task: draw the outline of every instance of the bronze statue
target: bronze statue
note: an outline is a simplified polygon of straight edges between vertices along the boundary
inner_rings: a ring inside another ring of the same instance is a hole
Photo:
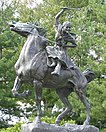
[[[51,74],[54,70],[54,67],[50,66],[48,66],[48,51],[47,53],[48,45],[48,39],[45,38],[43,29],[38,26],[35,25],[30,23],[19,23],[15,22],[10,24],[11,30],[27,38],[27,39],[23,47],[18,60],[17,61],[15,65],[16,74],[17,74],[12,91],[14,96],[18,97],[22,97],[30,95],[30,91],[25,91],[22,93],[18,93],[18,91],[21,87],[22,84],[26,82],[27,83],[33,84],[33,85],[35,89],[36,105],[38,110],[36,120],[37,124],[41,122],[41,106],[42,92],[42,88],[45,87],[50,89],[54,89],[65,106],[66,107],[64,111],[57,116],[55,123],[59,124],[63,117],[72,110],[72,106],[68,100],[68,96],[69,96],[71,92],[76,92],[79,98],[85,106],[86,108],[86,119],[84,122],[85,125],[88,125],[90,121],[90,106],[85,95],[85,92],[87,84],[88,83],[94,79],[95,74],[92,70],[87,70],[83,72],[81,72],[79,68],[76,65],[74,70],[69,68],[61,68],[60,71],[59,76],[54,76]],[[73,62],[70,61],[68,54],[67,57],[67,64],[65,61],[63,65],[69,65],[66,67],[70,66],[74,66]],[[59,41],[57,36],[56,46],[57,44],[58,46]],[[65,45],[66,47],[65,43],[62,43],[62,49]],[[76,45],[75,43],[71,45]],[[66,43],[68,38],[64,38],[67,40]],[[61,47],[60,45],[59,48]]]

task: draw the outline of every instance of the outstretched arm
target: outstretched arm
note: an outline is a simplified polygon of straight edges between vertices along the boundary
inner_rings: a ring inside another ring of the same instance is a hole
[[[56,24],[57,26],[60,22],[59,21],[60,16],[64,13],[65,10],[69,10],[69,8],[65,7],[61,8],[62,10],[55,16]]]
[[[73,48],[77,47],[77,46],[76,42],[75,44],[69,45],[63,45],[64,49],[65,47],[68,48]]]

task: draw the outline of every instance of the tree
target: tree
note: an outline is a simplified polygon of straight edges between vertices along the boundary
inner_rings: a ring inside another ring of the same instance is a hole
[[[0,128],[7,126],[8,126],[6,119],[3,118],[3,117],[5,114],[9,116],[18,114],[19,116],[19,112],[17,112],[16,103],[17,99],[13,98],[13,96],[11,90],[13,86],[14,79],[15,77],[14,64],[18,56],[17,55],[17,51],[19,47],[18,44],[21,43],[22,40],[18,37],[17,38],[13,32],[12,34],[9,28],[8,23],[14,19],[15,20],[14,14],[16,10],[17,3],[14,2],[16,1],[11,1],[10,3],[6,0],[2,0],[4,1],[0,1],[0,6],[1,4],[0,11],[0,46],[0,110],[2,113],[2,115],[0,119]],[[9,117],[9,120],[11,120],[11,117]]]

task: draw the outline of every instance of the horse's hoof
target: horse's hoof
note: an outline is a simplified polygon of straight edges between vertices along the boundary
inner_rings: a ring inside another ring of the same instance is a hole
[[[89,123],[90,122],[86,121],[82,124],[85,126],[85,125],[89,125]]]
[[[23,96],[27,96],[31,95],[32,91],[28,90],[26,91],[24,91]]]
[[[41,121],[39,117],[36,117],[35,122],[37,124],[41,124]]]
[[[55,123],[55,125],[59,126],[60,120],[56,120]]]
[[[15,97],[19,97],[20,95],[17,93],[13,93],[14,98]]]

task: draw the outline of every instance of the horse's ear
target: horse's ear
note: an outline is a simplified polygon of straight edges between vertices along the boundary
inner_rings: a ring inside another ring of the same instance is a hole
[[[36,27],[38,31],[41,36],[44,36],[46,32],[46,30],[44,28],[40,27],[38,22],[36,22],[34,23],[35,27],[35,29]]]
[[[35,22],[34,25],[39,26],[38,22]]]
[[[38,30],[38,31],[41,36],[44,36],[46,32],[47,31],[43,28],[40,27],[36,29]]]

